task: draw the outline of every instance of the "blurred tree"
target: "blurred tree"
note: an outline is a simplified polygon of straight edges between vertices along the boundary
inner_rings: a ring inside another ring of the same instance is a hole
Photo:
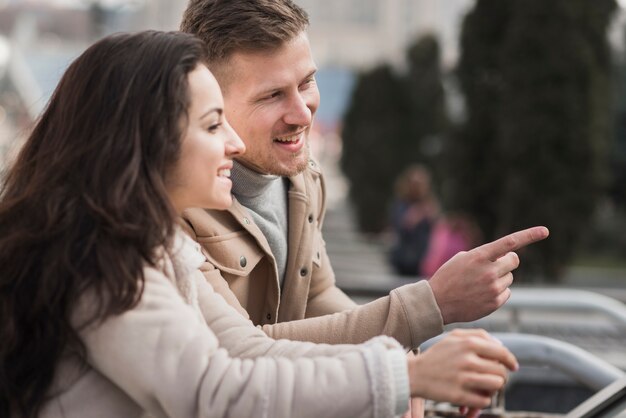
[[[398,175],[411,164],[422,163],[431,169],[439,151],[442,134],[447,124],[441,75],[439,46],[435,37],[429,35],[416,40],[407,50],[407,73],[399,76],[387,64],[359,74],[344,120],[342,167],[351,184],[350,197],[355,207],[360,229],[365,232],[379,232],[387,226],[389,206],[393,197],[393,186]]]
[[[612,200],[621,212],[626,212],[626,52],[623,50],[614,63],[614,90],[616,93],[614,98],[615,106],[615,141],[611,151],[612,175],[610,188]],[[626,42],[626,28],[623,28],[623,42]]]
[[[463,29],[463,55],[459,68],[459,77],[468,105],[468,119],[452,145],[458,147],[450,158],[463,167],[461,176],[457,176],[455,194],[464,186],[468,188],[455,197],[457,205],[475,215],[488,238],[536,224],[544,224],[552,230],[550,239],[527,248],[523,265],[526,279],[543,277],[547,280],[558,280],[580,241],[606,186],[607,148],[610,124],[610,57],[605,32],[615,5],[614,0],[478,0],[475,10],[468,16]],[[463,162],[463,152],[468,152],[469,158]]]
[[[107,11],[104,6],[101,2],[101,0],[88,0],[88,10],[89,14],[91,35],[93,39],[97,39],[103,36],[105,32],[107,21]]]
[[[404,79],[406,85],[407,101],[409,108],[409,112],[407,124],[409,134],[399,145],[403,151],[400,155],[404,157],[401,163],[403,169],[415,163],[422,163],[432,171],[436,168],[437,158],[441,152],[442,142],[448,126],[448,122],[445,107],[445,99],[440,62],[440,49],[439,44],[435,36],[429,34],[419,38],[408,47],[406,56],[408,65],[408,70]]]
[[[488,239],[494,236],[496,227],[497,202],[500,198],[502,158],[498,145],[498,123],[503,93],[502,58],[502,43],[510,18],[511,1],[499,0],[479,0],[474,8],[466,17],[463,23],[460,45],[462,52],[456,73],[465,102],[465,121],[451,133],[444,149],[445,178],[442,198],[446,207],[453,211],[465,212],[474,217]]]
[[[355,208],[359,228],[365,232],[380,232],[386,225],[388,205],[392,195],[394,179],[403,168],[397,163],[402,157],[402,151],[398,145],[408,134],[406,124],[408,109],[401,80],[395,75],[389,65],[383,65],[359,74],[345,115],[342,135],[343,139],[343,147],[341,167],[351,183],[349,196]]]

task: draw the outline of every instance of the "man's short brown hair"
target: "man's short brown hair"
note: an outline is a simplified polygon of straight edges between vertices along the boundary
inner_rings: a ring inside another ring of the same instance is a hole
[[[308,16],[305,11],[290,0],[190,0],[184,13],[180,29],[184,32],[192,33],[200,38],[207,47],[210,64],[220,64],[227,60],[234,52],[252,52],[272,50],[295,38],[308,27]]]

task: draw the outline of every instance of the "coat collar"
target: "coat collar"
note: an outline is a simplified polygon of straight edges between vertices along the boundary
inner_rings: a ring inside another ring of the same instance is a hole
[[[293,243],[300,243],[302,238],[310,210],[310,204],[307,177],[317,178],[321,174],[318,164],[312,160],[309,160],[307,168],[302,172],[294,176],[289,177],[288,200],[288,255],[286,273],[286,278],[298,274],[300,266],[297,265],[299,249],[292,247]],[[234,196],[233,203],[228,211],[237,221],[256,241],[271,261],[277,286],[279,290],[279,301],[281,296],[276,263],[267,239],[262,232],[254,222],[248,211]]]

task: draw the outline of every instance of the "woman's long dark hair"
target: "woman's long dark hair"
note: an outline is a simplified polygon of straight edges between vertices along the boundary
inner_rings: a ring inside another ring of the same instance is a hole
[[[85,357],[85,350],[71,317],[80,298],[88,290],[96,296],[94,314],[83,325],[126,311],[138,302],[143,286],[142,267],[147,263],[153,264],[157,247],[169,245],[174,229],[176,215],[167,197],[164,176],[180,154],[180,142],[186,122],[189,99],[187,76],[198,64],[206,61],[203,44],[189,34],[149,31],[135,34],[114,34],[91,46],[69,67],[0,189],[0,416],[36,417],[44,402],[61,356],[69,351]]]

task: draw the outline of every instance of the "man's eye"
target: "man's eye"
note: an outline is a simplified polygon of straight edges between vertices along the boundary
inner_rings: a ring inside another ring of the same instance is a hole
[[[315,83],[315,79],[313,76],[312,78],[305,80],[301,85],[301,87],[305,87],[305,88]]]

